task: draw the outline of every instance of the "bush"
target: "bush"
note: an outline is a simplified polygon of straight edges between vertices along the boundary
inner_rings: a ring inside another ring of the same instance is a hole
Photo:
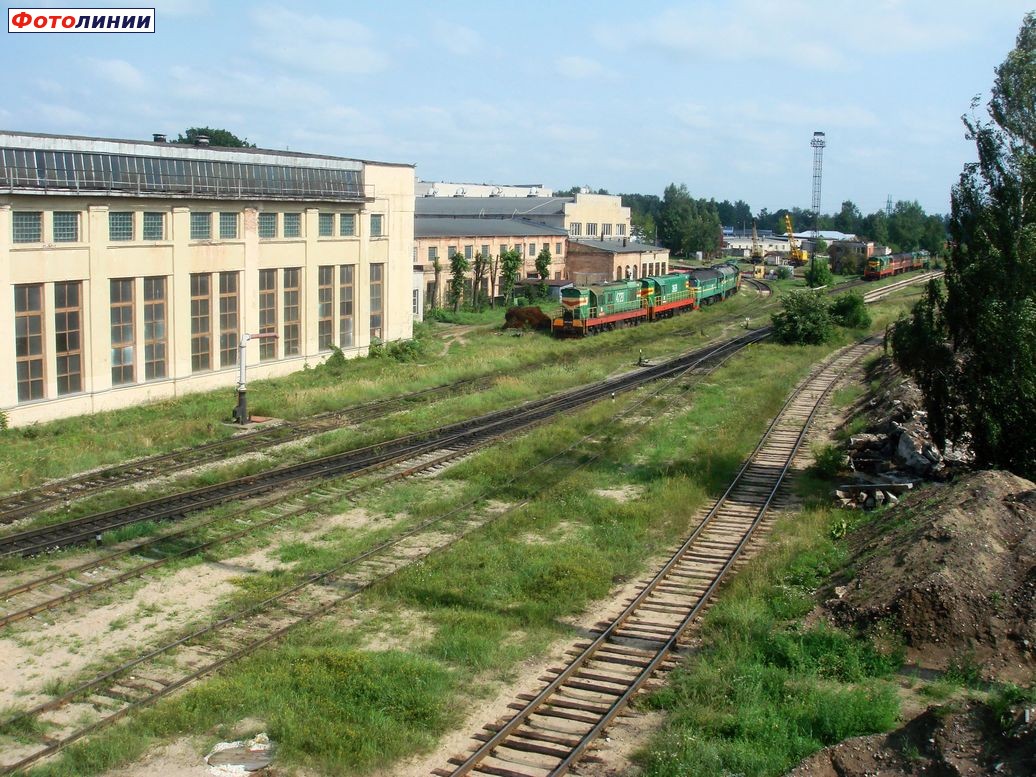
[[[826,262],[814,261],[805,270],[804,275],[806,282],[809,287],[814,288],[829,285],[833,278],[832,274]]]
[[[779,267],[777,271],[777,278],[780,280],[789,280],[793,278],[794,272],[792,268],[788,266],[784,265]]]
[[[814,461],[813,468],[817,475],[826,479],[834,479],[846,469],[847,463],[846,453],[837,445],[816,445],[812,450]]]
[[[833,319],[838,325],[849,328],[858,329],[868,327],[872,324],[872,319],[862,295],[855,291],[851,291],[836,298],[831,307],[831,314]]]
[[[833,335],[834,330],[829,302],[819,291],[797,291],[785,295],[781,301],[783,310],[773,316],[774,339],[778,342],[789,344],[820,344],[826,341]]]

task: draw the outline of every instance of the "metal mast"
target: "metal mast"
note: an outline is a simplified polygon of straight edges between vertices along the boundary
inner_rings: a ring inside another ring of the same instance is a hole
[[[811,255],[811,269],[815,270],[815,265],[816,248],[819,237],[819,213],[821,205],[821,192],[823,151],[826,145],[825,132],[815,131],[810,144],[814,150],[812,206],[813,216],[813,229]]]

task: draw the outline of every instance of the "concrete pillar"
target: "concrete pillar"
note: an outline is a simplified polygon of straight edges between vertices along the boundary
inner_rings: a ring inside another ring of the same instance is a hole
[[[0,209],[0,247],[2,247],[2,260],[0,260],[0,373],[11,377],[0,382],[0,408],[7,409],[17,404],[16,359],[14,336],[14,294],[10,278],[10,272],[13,256],[9,249],[12,244],[12,207],[8,204],[1,204]]]

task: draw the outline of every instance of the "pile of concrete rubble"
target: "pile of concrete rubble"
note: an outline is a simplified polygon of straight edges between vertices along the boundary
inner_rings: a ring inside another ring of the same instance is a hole
[[[895,504],[903,493],[923,480],[948,480],[967,465],[969,458],[967,452],[956,448],[948,442],[941,447],[933,440],[928,428],[927,414],[921,407],[921,396],[913,382],[903,379],[894,368],[886,366],[880,395],[871,399],[866,411],[873,420],[866,432],[849,437],[845,463],[852,474],[851,481],[837,488],[835,496],[842,506],[869,509],[886,504]]]

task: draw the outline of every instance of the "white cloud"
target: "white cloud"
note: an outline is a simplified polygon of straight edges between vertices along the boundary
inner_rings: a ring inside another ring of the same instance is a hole
[[[780,4],[762,0],[732,0],[719,4],[698,3],[670,7],[623,24],[597,25],[593,30],[594,39],[606,48],[681,56],[700,62],[774,62],[804,68],[844,69],[848,67],[865,67],[867,58],[904,47],[917,52],[954,48],[966,40],[971,31],[960,23],[959,14],[951,19],[944,12],[944,4],[926,0],[904,4],[896,2],[880,2],[863,5],[849,0],[836,0],[822,4],[806,0],[786,0]]]
[[[90,122],[85,114],[67,106],[43,103],[33,106],[30,110],[30,114],[37,120],[41,120],[47,124],[55,125],[63,129],[75,129],[90,126]]]
[[[87,63],[95,75],[125,89],[136,90],[142,89],[145,85],[145,79],[138,69],[126,61],[117,59],[107,60],[89,59]]]
[[[582,56],[566,56],[560,58],[555,65],[557,72],[562,76],[573,79],[585,79],[603,75],[608,71],[597,61]]]
[[[372,34],[366,27],[350,19],[315,15],[304,15],[290,10],[267,6],[253,11],[251,17],[260,34],[253,42],[253,48],[264,56],[285,65],[318,72],[337,74],[362,74],[378,72],[388,65],[387,57],[377,47]]]
[[[437,20],[432,25],[432,39],[450,53],[460,56],[478,54],[484,47],[482,38],[477,32],[470,28],[459,24]]]

